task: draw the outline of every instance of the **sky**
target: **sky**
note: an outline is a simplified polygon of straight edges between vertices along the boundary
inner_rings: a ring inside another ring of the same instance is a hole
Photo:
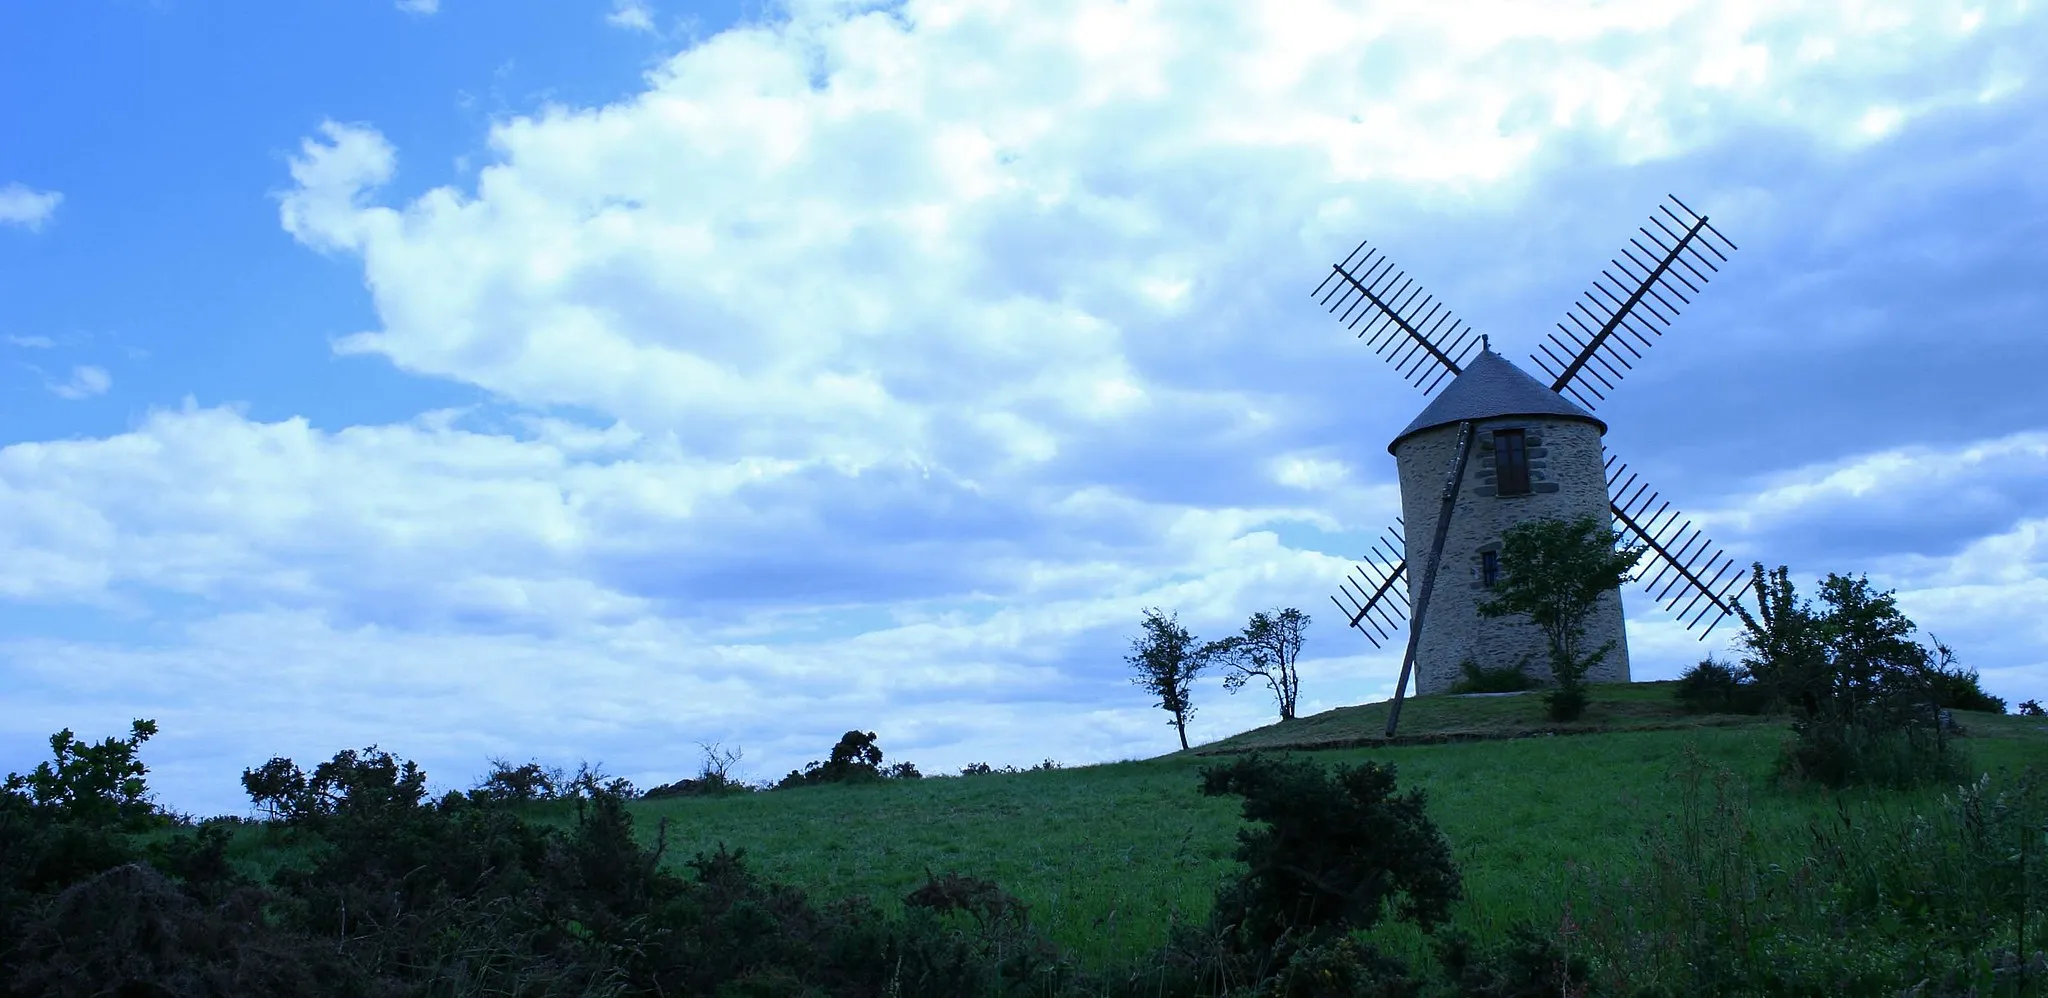
[[[859,728],[922,769],[1152,757],[1178,744],[1122,661],[1147,606],[1175,611],[1199,638],[1224,636],[1257,610],[1296,605],[1313,617],[1301,663],[1303,714],[1387,697],[1400,660],[1346,629],[1329,596],[1399,509],[1389,440],[1426,401],[1311,298],[1328,266],[1367,237],[1519,364],[1668,193],[1705,215],[1741,249],[1601,407],[1609,446],[1741,562],[1786,565],[1807,592],[1825,572],[1864,573],[2010,701],[2048,695],[2048,175],[2048,11],[2035,2],[1216,2],[333,0],[280,4],[83,0],[0,7],[0,771],[32,768],[59,727],[96,740],[152,717],[162,731],[142,752],[162,804],[196,814],[247,813],[239,773],[279,754],[307,765],[371,743],[423,764],[436,791],[470,786],[494,758],[601,766],[646,786],[695,774],[705,743],[743,751],[740,775],[772,780]],[[1703,642],[1633,589],[1627,624],[1636,679],[1670,678],[1735,636],[1726,623]],[[1190,738],[1205,742],[1272,720],[1270,696],[1199,682]]]

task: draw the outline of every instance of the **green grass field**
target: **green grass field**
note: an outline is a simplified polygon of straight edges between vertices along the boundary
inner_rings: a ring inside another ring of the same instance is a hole
[[[1581,724],[1555,725],[1544,720],[1540,695],[1418,698],[1405,704],[1400,739],[1384,742],[1385,704],[1346,708],[1259,729],[1159,759],[1050,771],[809,788],[711,799],[672,799],[635,803],[642,833],[652,840],[658,820],[669,819],[667,862],[676,865],[721,843],[746,849],[756,869],[827,899],[863,893],[888,906],[921,883],[926,870],[989,877],[1030,905],[1032,920],[1089,966],[1106,967],[1135,959],[1162,943],[1171,917],[1203,918],[1216,886],[1236,869],[1229,857],[1240,822],[1235,798],[1203,798],[1197,775],[1219,752],[1314,750],[1314,758],[1335,764],[1371,759],[1397,765],[1402,787],[1421,786],[1462,867],[1467,895],[1456,918],[1486,938],[1521,920],[1555,924],[1573,864],[1597,871],[1609,868],[1678,807],[1677,772],[1689,748],[1736,775],[1759,833],[1791,853],[1800,849],[1807,822],[1836,812],[1836,794],[1780,787],[1771,772],[1786,729],[1781,720],[1685,715],[1674,707],[1668,682],[1594,687],[1595,705]],[[2048,763],[2048,725],[2036,719],[1962,713],[1976,770],[1994,772]],[[1912,808],[1940,792],[1844,794],[1839,802],[1851,807]]]

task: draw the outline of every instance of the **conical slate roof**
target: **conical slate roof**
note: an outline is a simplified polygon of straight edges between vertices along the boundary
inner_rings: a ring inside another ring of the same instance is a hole
[[[1390,454],[1401,440],[1425,430],[1466,421],[1508,416],[1549,416],[1580,419],[1596,424],[1604,435],[1607,425],[1489,349],[1484,348],[1388,446]]]

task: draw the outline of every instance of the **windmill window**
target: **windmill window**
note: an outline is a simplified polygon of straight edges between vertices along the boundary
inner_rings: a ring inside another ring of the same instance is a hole
[[[1530,490],[1526,443],[1523,429],[1495,430],[1493,436],[1497,494],[1503,496],[1528,494]]]
[[[1484,588],[1493,588],[1499,580],[1500,574],[1500,559],[1497,551],[1488,550],[1481,553],[1481,582]]]

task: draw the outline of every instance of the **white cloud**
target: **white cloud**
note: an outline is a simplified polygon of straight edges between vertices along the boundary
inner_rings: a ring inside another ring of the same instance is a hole
[[[11,182],[0,188],[0,225],[14,225],[37,232],[53,215],[65,196],[58,191],[37,191],[17,182]]]
[[[421,15],[432,15],[438,12],[441,0],[395,0],[395,5],[399,10],[409,13]]]
[[[647,0],[614,0],[613,8],[606,18],[607,23],[624,29],[643,32],[651,32],[655,29],[652,6]]]
[[[56,344],[55,340],[48,336],[36,335],[10,335],[0,336],[0,340],[14,346],[33,349],[46,349],[53,348]]]
[[[52,383],[48,385],[50,391],[62,398],[70,400],[80,400],[104,394],[111,387],[111,377],[105,369],[97,366],[83,365],[73,368],[70,378],[63,382]]]
[[[383,324],[342,344],[418,373],[467,381],[527,403],[590,405],[649,427],[716,425],[734,450],[793,457],[832,453],[867,462],[893,453],[951,462],[1004,454],[1026,468],[1060,454],[1061,438],[1121,417],[1086,386],[1113,382],[1151,393],[1149,372],[1130,363],[1178,334],[1158,307],[1212,308],[1266,267],[1297,273],[1357,225],[1355,207],[1302,230],[1328,200],[1399,182],[1424,199],[1481,191],[1530,166],[1547,146],[1576,142],[1633,161],[1672,155],[1758,123],[1853,139],[1870,100],[1908,89],[1920,103],[1974,100],[1975,79],[1929,94],[1900,55],[1973,40],[1940,8],[1875,21],[1841,16],[1832,8],[1599,8],[1529,15],[1512,6],[1476,27],[1464,11],[1317,7],[1280,13],[1223,4],[1192,14],[1076,2],[987,9],[916,3],[894,13],[800,3],[789,22],[729,30],[677,56],[652,76],[648,93],[601,109],[555,108],[493,128],[498,159],[468,192],[445,187],[393,208],[369,200],[393,172],[393,149],[372,129],[331,125],[295,159],[285,225],[307,245],[360,252]],[[1807,67],[1789,53],[1829,38],[1835,57]]]

